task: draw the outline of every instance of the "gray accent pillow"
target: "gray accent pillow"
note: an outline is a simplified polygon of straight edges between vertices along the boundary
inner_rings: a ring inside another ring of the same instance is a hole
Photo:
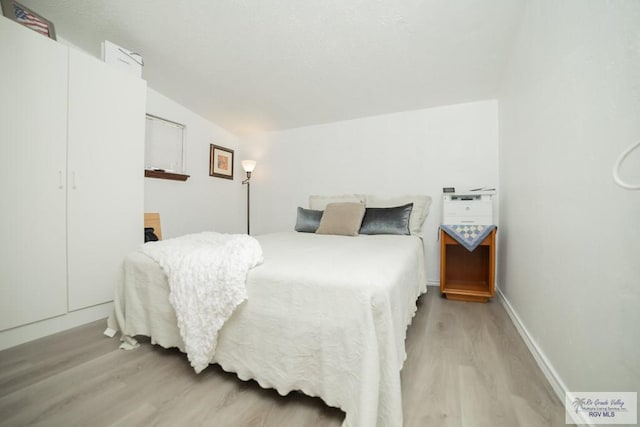
[[[395,197],[384,197],[373,195],[367,195],[366,204],[367,207],[381,208],[394,207],[410,203],[414,204],[409,222],[410,231],[412,235],[422,235],[422,227],[428,215],[432,201],[431,196],[421,195],[410,195]]]
[[[319,210],[314,210],[297,207],[297,218],[295,227],[295,231],[311,233],[315,233],[320,224],[321,219],[323,215],[323,211]]]
[[[362,223],[359,233],[371,235],[380,234],[407,235],[411,235],[409,224],[411,214],[413,207],[413,203],[409,203],[401,206],[386,208],[366,208],[365,214]]]
[[[365,205],[362,203],[329,203],[326,207],[321,220],[320,225],[316,231],[316,234],[326,234],[352,236],[357,236],[360,228],[365,211]]]

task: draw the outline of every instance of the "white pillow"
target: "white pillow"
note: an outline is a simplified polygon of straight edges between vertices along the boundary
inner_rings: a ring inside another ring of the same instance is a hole
[[[413,207],[409,221],[409,227],[412,235],[421,235],[422,231],[422,227],[428,215],[432,201],[431,196],[421,195],[410,195],[395,197],[383,197],[372,195],[366,195],[366,207],[394,207],[404,205],[409,203],[413,203]]]
[[[313,210],[324,210],[329,203],[365,203],[365,195],[353,194],[345,194],[343,195],[328,196],[312,195],[309,198],[309,208]]]

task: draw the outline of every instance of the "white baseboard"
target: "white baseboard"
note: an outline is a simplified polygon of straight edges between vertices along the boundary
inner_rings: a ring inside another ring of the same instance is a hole
[[[566,393],[569,391],[564,383],[545,355],[531,335],[515,310],[508,300],[499,288],[496,288],[496,293],[499,299],[520,335],[546,378],[560,401],[564,407]],[[585,426],[590,424],[581,424]]]
[[[67,313],[63,315],[49,319],[14,328],[0,332],[0,351],[12,347],[40,338],[69,329],[107,317],[113,312],[113,302],[106,303]]]
[[[427,284],[427,286],[432,287],[438,287],[440,286],[440,282],[438,281],[428,281]]]

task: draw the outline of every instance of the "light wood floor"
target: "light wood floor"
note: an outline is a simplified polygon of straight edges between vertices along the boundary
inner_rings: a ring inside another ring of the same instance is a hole
[[[248,426],[279,427],[318,426],[339,427],[344,416],[342,411],[325,406],[321,400],[296,393],[283,397],[273,390],[263,390],[254,382],[245,382],[213,365],[196,376],[182,353],[146,344],[133,351],[118,350],[118,341],[101,335],[106,322],[100,321],[0,352],[0,426],[200,426],[243,427]],[[441,298],[437,289],[431,287],[429,293],[420,299],[418,312],[408,332],[407,341],[408,358],[402,372],[402,385],[405,427],[429,426],[564,426],[564,411],[502,307],[498,301],[482,304],[449,301]]]

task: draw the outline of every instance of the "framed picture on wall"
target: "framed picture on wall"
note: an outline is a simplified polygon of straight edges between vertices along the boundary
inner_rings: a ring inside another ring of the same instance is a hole
[[[4,16],[56,41],[55,29],[52,22],[39,15],[16,1],[12,0],[0,0],[2,7],[2,11]]]
[[[212,144],[210,144],[210,176],[234,180],[233,174],[234,170],[234,150]]]

